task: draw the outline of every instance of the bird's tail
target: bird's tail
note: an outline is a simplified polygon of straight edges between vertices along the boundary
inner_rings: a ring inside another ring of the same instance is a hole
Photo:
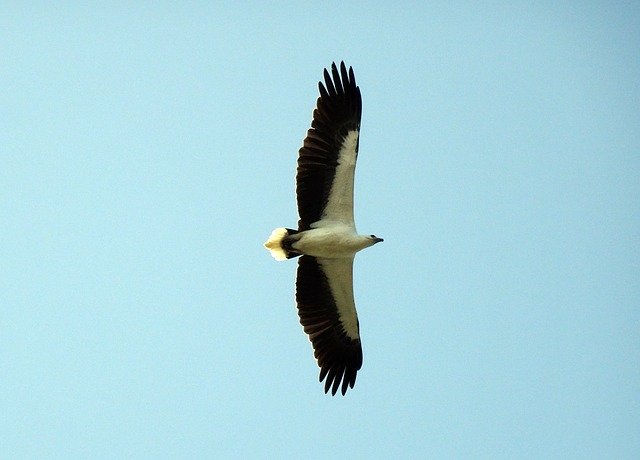
[[[269,250],[271,254],[276,260],[281,261],[301,255],[292,249],[291,245],[293,242],[289,237],[298,233],[298,231],[296,230],[285,228],[276,228],[271,234],[267,241],[263,245]]]

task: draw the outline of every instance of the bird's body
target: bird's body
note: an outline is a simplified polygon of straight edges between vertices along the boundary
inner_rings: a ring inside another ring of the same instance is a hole
[[[358,235],[353,227],[341,223],[328,226],[323,226],[296,233],[289,237],[291,244],[291,249],[297,254],[302,254],[316,257],[329,258],[353,257],[358,251],[373,244],[370,236]]]
[[[341,385],[342,395],[355,384],[356,374],[363,364],[358,321],[353,294],[353,262],[356,252],[383,240],[372,235],[357,235],[353,211],[354,172],[358,153],[361,112],[362,108],[360,90],[356,85],[353,70],[341,63],[340,72],[333,63],[331,73],[324,71],[324,83],[319,83],[320,95],[313,116],[312,126],[299,153],[296,186],[299,216],[298,229],[277,228],[264,245],[278,261],[300,256],[296,284],[296,298],[300,320],[313,345],[314,353],[320,367],[320,381],[325,380],[325,392],[335,393]]]

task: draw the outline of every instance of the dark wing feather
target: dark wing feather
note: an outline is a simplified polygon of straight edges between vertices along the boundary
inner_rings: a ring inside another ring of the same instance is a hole
[[[363,358],[360,338],[354,339],[348,337],[340,320],[337,306],[327,278],[316,258],[309,256],[302,256],[299,260],[296,287],[296,297],[300,322],[312,343],[315,357],[321,370],[319,378],[321,382],[325,379],[325,394],[330,390],[333,396],[341,386],[341,394],[345,394],[348,387],[353,388],[356,378],[357,371],[361,368]]]
[[[296,185],[299,219],[298,230],[308,230],[311,224],[319,220],[328,198],[338,162],[339,151],[349,131],[359,131],[362,111],[362,103],[360,90],[356,83],[352,67],[347,71],[345,64],[341,62],[339,71],[334,62],[330,73],[324,69],[324,84],[319,82],[320,96],[313,114],[313,120],[302,147],[299,151]]]

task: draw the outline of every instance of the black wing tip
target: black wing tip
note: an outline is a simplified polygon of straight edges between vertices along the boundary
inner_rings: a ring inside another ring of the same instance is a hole
[[[351,123],[353,129],[359,130],[362,113],[362,97],[360,89],[356,82],[355,76],[352,66],[347,67],[343,60],[338,67],[334,61],[330,67],[323,70],[324,81],[318,81],[319,97],[315,106],[318,112],[314,112],[312,124],[312,128],[319,128],[321,124],[329,121],[338,122],[338,124],[347,123]]]
[[[319,379],[320,383],[324,380],[324,393],[327,394],[331,391],[331,395],[335,396],[340,388],[340,392],[344,397],[349,388],[353,389],[355,384],[357,373],[357,369],[342,365],[343,366],[331,367],[325,367],[321,369]]]
[[[326,84],[326,90],[334,97],[336,93],[332,93],[330,89],[335,89],[338,95],[346,93],[348,87],[354,90],[360,90],[356,83],[355,76],[352,66],[347,67],[344,61],[340,61],[339,69],[334,60],[331,65],[330,70],[325,68],[323,72],[324,80],[324,86],[322,81],[318,82],[321,89],[321,94]]]
[[[357,94],[356,97],[360,98],[360,90],[356,83],[355,76],[353,69],[350,65],[347,69],[345,62],[340,60],[340,69],[334,61],[330,67],[331,73],[326,67],[323,71],[324,82],[319,80],[318,85],[320,95],[320,99],[324,99],[352,93]]]
[[[353,79],[352,78],[353,72],[352,66],[349,66],[348,71],[345,63],[342,59],[340,62],[339,71],[340,69],[340,75],[343,75],[343,80],[345,75],[349,75],[349,80]],[[332,73],[337,74],[338,72],[338,67],[334,61],[331,66]]]
[[[320,368],[319,381],[324,383],[324,392],[327,393],[331,390],[331,395],[335,396],[339,388],[342,395],[344,396],[349,388],[353,389],[356,381],[357,373],[362,368],[362,353],[358,340],[357,344],[352,342],[355,347],[342,351],[341,356],[334,353],[332,357],[327,360],[327,356],[319,357],[318,362]]]

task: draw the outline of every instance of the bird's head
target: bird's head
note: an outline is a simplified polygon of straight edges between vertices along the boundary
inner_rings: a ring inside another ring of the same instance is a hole
[[[377,243],[385,241],[381,238],[379,238],[374,235],[369,235],[368,237],[371,241],[371,245],[373,245]]]

